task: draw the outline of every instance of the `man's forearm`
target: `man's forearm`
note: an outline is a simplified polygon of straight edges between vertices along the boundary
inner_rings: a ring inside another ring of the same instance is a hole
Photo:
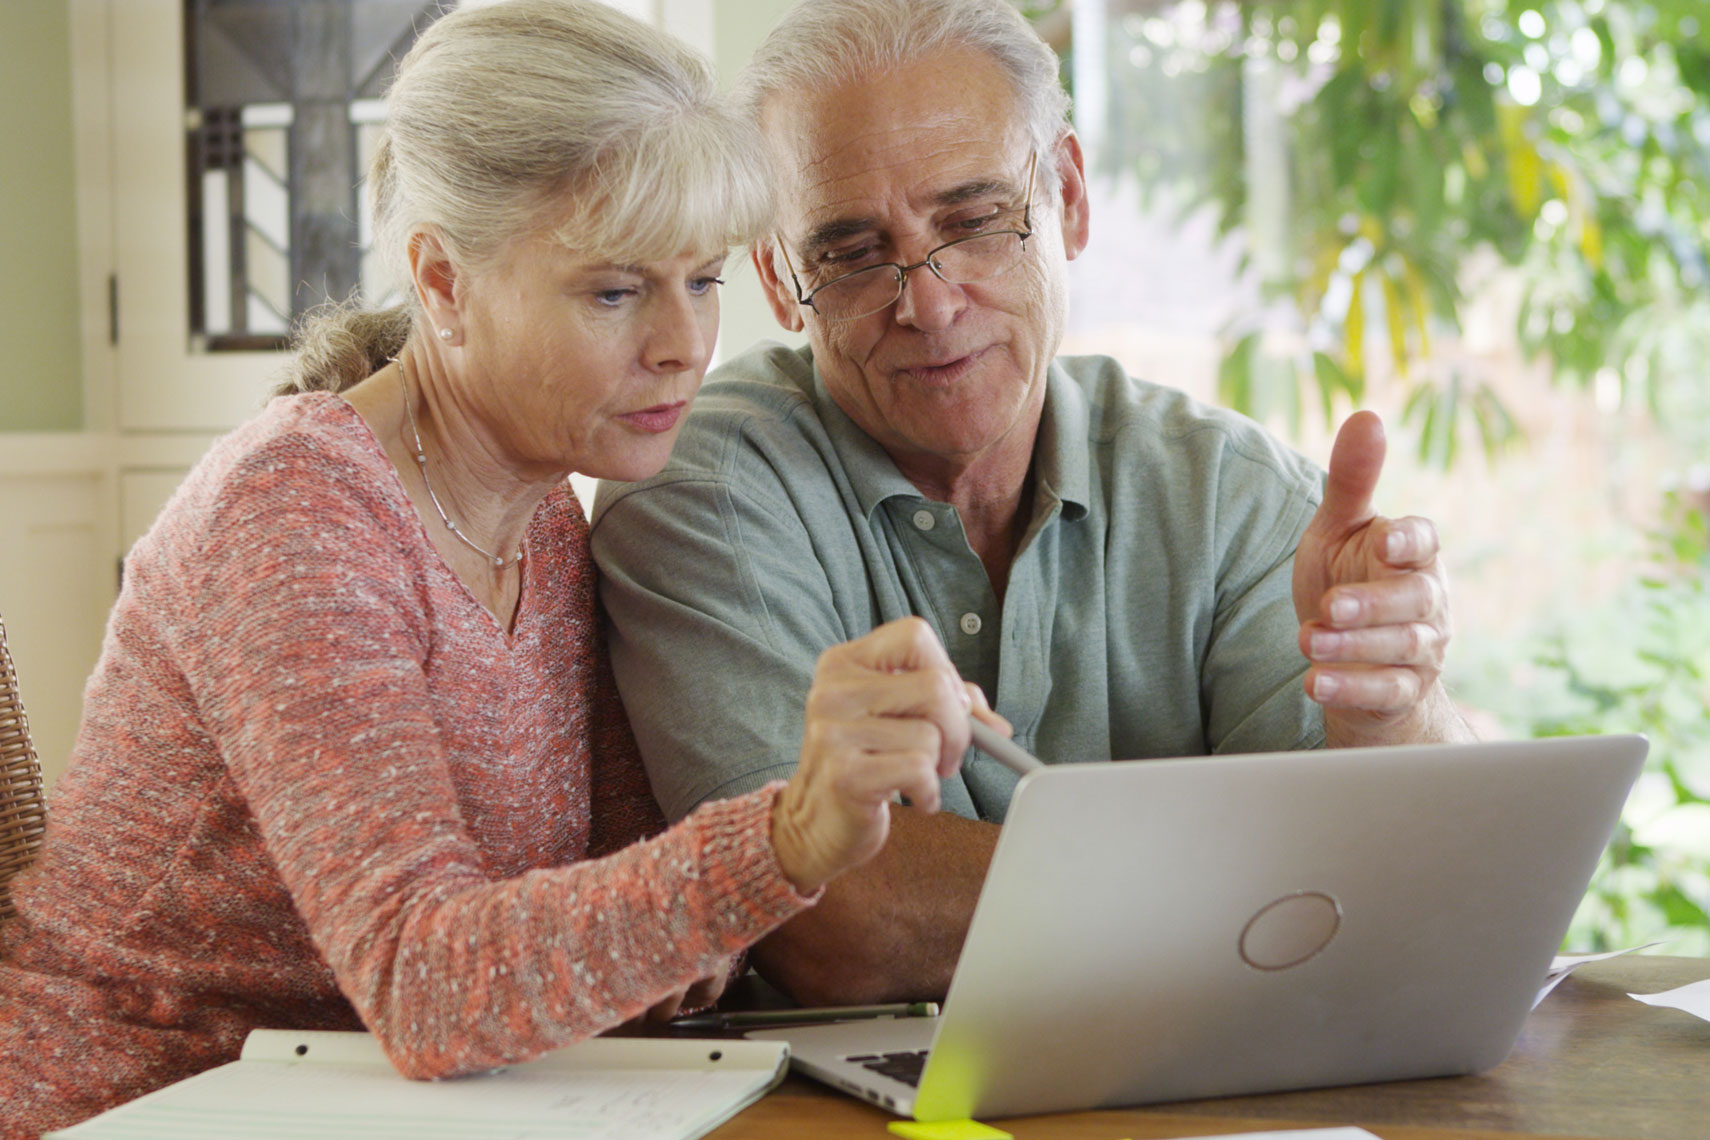
[[[817,906],[789,922],[753,949],[752,961],[763,976],[804,1005],[840,1004],[939,999],[946,993],[1001,828],[948,814],[927,815],[907,808],[893,807],[891,832],[883,850],[870,862],[832,882]]]

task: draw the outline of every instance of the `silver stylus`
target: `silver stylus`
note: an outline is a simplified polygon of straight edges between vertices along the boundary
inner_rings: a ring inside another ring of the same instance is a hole
[[[972,735],[974,745],[1018,774],[1023,776],[1032,771],[1044,768],[1044,763],[983,722],[970,716]]]

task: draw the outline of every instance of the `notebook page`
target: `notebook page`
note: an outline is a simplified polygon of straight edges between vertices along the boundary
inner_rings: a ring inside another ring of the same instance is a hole
[[[409,1082],[383,1063],[286,1063],[246,1060],[210,1071],[52,1136],[75,1140],[197,1140],[238,1136],[275,1140],[344,1137],[383,1140],[605,1140],[674,1140],[701,1135],[762,1094],[783,1075],[783,1054],[776,1068],[589,1069],[553,1064],[553,1058],[484,1075],[438,1082]],[[625,1050],[643,1049],[652,1042],[627,1041]],[[690,1043],[661,1041],[668,1048]]]

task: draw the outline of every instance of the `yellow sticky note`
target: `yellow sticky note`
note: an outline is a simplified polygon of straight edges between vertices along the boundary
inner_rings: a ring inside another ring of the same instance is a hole
[[[1013,1140],[1012,1134],[970,1119],[923,1123],[912,1121],[891,1121],[887,1126],[890,1132],[907,1140]]]

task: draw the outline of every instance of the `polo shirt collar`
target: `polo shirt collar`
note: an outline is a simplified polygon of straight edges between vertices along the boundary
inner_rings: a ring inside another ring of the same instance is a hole
[[[1035,511],[1052,500],[1062,503],[1064,520],[1073,521],[1085,518],[1089,510],[1091,474],[1090,413],[1085,392],[1069,376],[1054,358],[1048,370],[1046,396],[1033,462],[1036,479]]]

